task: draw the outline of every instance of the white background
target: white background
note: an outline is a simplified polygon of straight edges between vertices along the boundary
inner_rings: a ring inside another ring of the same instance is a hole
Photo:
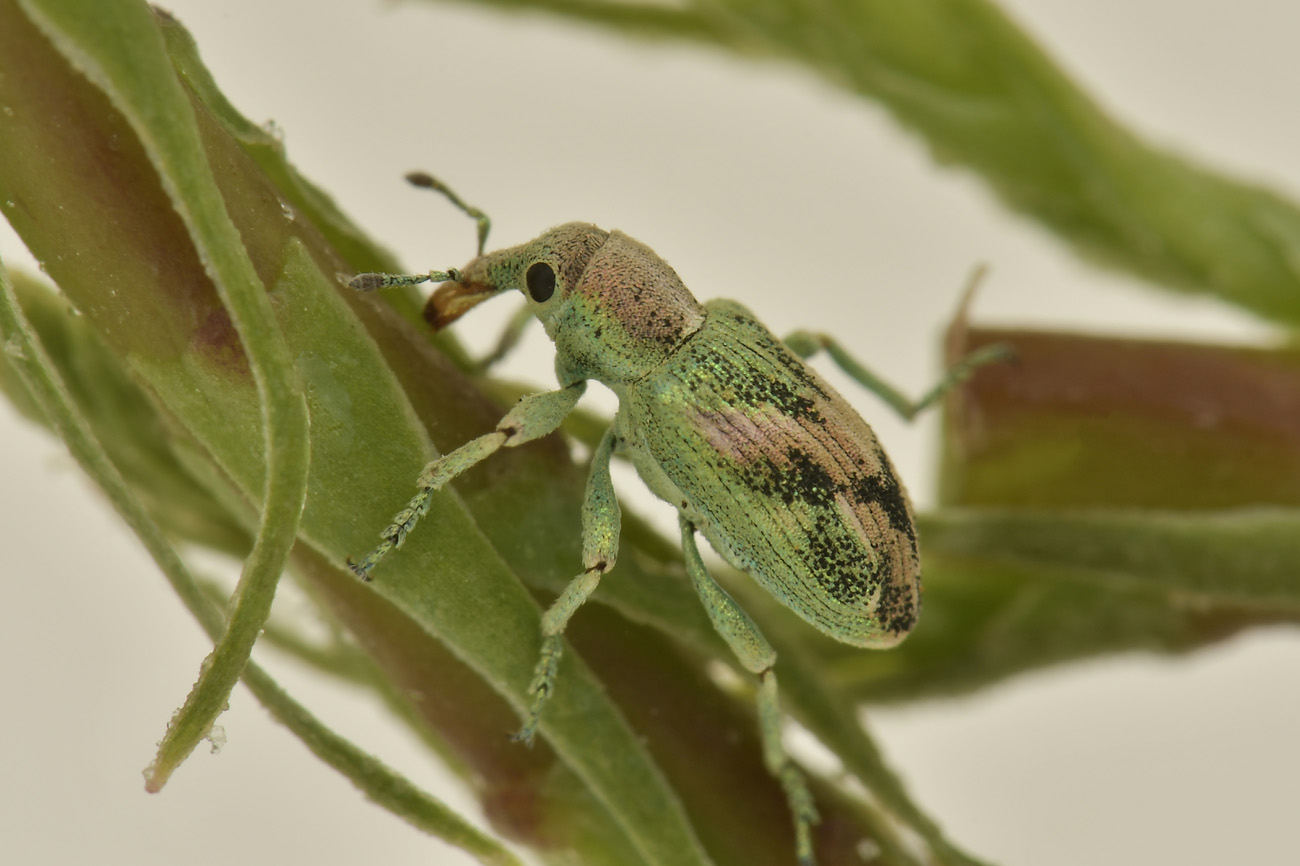
[[[494,217],[494,245],[517,244],[553,224],[578,218],[622,229],[657,248],[701,297],[740,298],[779,332],[803,326],[836,332],[868,363],[916,393],[936,377],[936,337],[973,263],[994,265],[976,314],[991,320],[1210,338],[1259,334],[1251,323],[1220,307],[1139,292],[1129,280],[1082,265],[1040,229],[1005,215],[966,173],[935,169],[922,148],[878,111],[793,68],[747,63],[697,50],[636,44],[537,18],[512,19],[464,8],[270,0],[171,0],[167,5],[193,31],[221,87],[249,118],[278,122],[294,162],[414,270],[461,264],[472,255],[472,224],[435,197],[408,189],[399,176],[414,167],[434,171]],[[217,758],[198,752],[159,796],[144,794],[140,773],[209,647],[151,564],[80,477],[62,448],[0,406],[0,532],[5,600],[0,605],[0,864],[470,863],[372,806],[272,722],[241,688],[223,722],[230,742]],[[1009,865],[1300,863],[1294,824],[1300,801],[1300,633],[1284,629],[1258,632],[1186,659],[1119,658],[1021,678],[968,699],[873,714],[873,729],[919,799],[972,853]],[[1134,127],[1191,155],[1293,192],[1300,191],[1295,44],[1300,7],[1261,0],[1186,3],[1173,0],[1015,0],[1009,7],[1101,102]],[[441,772],[365,698],[314,682],[271,660],[281,677],[327,721],[431,787],[446,788]],[[865,396],[855,401],[874,423],[921,504],[930,500],[934,422],[909,430]],[[537,332],[514,367],[549,385],[547,344]],[[483,341],[499,327],[506,305],[470,316],[464,327]],[[23,263],[21,245],[6,232],[0,242],[7,264]],[[453,787],[447,796],[475,815],[473,803]]]

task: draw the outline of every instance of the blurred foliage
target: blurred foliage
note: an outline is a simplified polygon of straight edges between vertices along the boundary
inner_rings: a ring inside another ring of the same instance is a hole
[[[682,41],[721,48],[742,56],[790,62],[888,110],[900,124],[922,138],[937,163],[969,168],[1013,210],[1033,218],[1092,260],[1133,272],[1171,289],[1213,295],[1291,327],[1300,323],[1300,208],[1270,190],[1202,168],[1166,149],[1150,145],[1108,116],[1002,10],[987,0],[830,0],[812,3],[795,0],[684,0],[670,4],[621,0],[461,0],[482,7],[545,13],[635,37]]]

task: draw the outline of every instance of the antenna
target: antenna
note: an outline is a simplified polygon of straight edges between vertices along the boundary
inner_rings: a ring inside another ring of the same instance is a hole
[[[443,183],[429,174],[421,171],[414,171],[405,175],[405,179],[414,186],[431,190],[442,194],[455,206],[476,221],[478,245],[477,252],[479,256],[483,256],[486,241],[491,225],[489,217],[477,208],[467,204],[453,191]]]

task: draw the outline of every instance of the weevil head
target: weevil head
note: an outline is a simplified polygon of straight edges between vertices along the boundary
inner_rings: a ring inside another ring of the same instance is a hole
[[[551,230],[528,243],[479,256],[456,274],[456,279],[440,286],[430,298],[425,310],[425,317],[437,330],[447,326],[481,302],[509,290],[521,290],[538,318],[544,323],[555,314],[556,304],[580,278],[592,256],[608,239],[609,233],[591,225],[572,223]]]
[[[425,315],[436,328],[445,326],[481,301],[514,288],[521,291],[557,348],[557,371],[562,383],[591,378],[613,385],[634,381],[665,358],[703,323],[704,311],[669,266],[646,246],[617,231],[608,232],[586,223],[570,223],[551,229],[531,242],[476,258],[459,275],[459,281],[443,284],[430,299]]]

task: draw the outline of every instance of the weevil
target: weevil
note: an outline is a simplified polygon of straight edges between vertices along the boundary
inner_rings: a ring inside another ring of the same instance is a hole
[[[851,377],[909,419],[983,364],[1003,356],[996,346],[962,360],[928,395],[914,403],[865,369],[828,336],[800,331],[781,341],[740,304],[723,299],[700,304],[669,265],[645,245],[620,232],[574,221],[554,228],[527,243],[485,255],[489,220],[429,175],[412,174],[410,182],[438,191],[478,222],[478,255],[464,268],[417,275],[361,274],[349,283],[359,291],[434,281],[442,284],[427,301],[426,319],[443,328],[483,300],[518,289],[554,344],[558,389],[526,396],[488,433],[427,464],[417,481],[418,491],[381,535],[381,544],[350,566],[364,580],[387,553],[401,545],[440,488],[503,447],[515,447],[556,431],[594,378],[618,396],[617,415],[592,455],[582,514],[583,569],[541,617],[541,653],[528,691],[532,702],[517,738],[531,742],[555,682],[567,623],[617,561],[621,515],[609,468],[616,450],[627,456],[651,491],[676,507],[687,573],[715,628],[745,668],[758,677],[758,717],[765,765],[784,787],[794,820],[798,862],[804,866],[814,863],[811,830],[818,818],[812,796],[782,742],[774,651],[754,622],[709,575],[695,539],[699,532],[724,559],[813,626],[844,643],[866,648],[893,647],[914,627],[921,602],[917,538],[907,494],[869,425],[804,360],[822,349]]]

